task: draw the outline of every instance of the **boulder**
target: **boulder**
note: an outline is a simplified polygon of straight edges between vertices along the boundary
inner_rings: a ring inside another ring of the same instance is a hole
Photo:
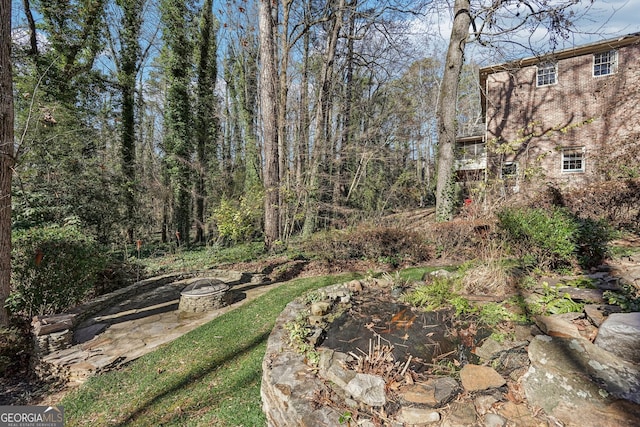
[[[612,305],[598,304],[588,304],[584,306],[584,312],[587,318],[594,326],[599,327],[607,318],[611,314],[620,312],[621,310],[619,306]]]
[[[609,315],[607,319],[602,323],[599,329],[598,334],[594,343],[598,346],[611,352],[623,359],[640,365],[640,312],[634,312],[632,313],[616,313]]]
[[[386,384],[383,378],[377,375],[363,374],[359,373],[345,386],[345,391],[351,395],[356,400],[370,406],[378,407],[383,406],[386,402],[386,393],[385,388]]]
[[[534,320],[537,326],[547,335],[555,337],[564,337],[566,338],[571,337],[580,338],[581,336],[577,326],[571,322],[566,320],[562,316],[552,315],[550,316],[536,316]]]
[[[412,406],[428,407],[433,408],[438,408],[442,406],[452,399],[459,389],[458,382],[450,377],[437,377],[424,382],[420,382],[403,387],[397,392],[402,403]]]
[[[529,405],[541,407],[549,415],[555,417],[566,426],[596,427],[617,426],[633,426],[640,415],[640,367],[619,358],[584,339],[578,338],[557,338],[539,335],[529,345],[529,356],[532,365],[522,379],[522,383]]]

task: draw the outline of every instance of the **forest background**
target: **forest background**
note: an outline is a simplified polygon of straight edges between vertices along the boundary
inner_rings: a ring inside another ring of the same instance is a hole
[[[308,236],[319,229],[342,228],[365,219],[408,208],[430,206],[436,204],[436,159],[443,140],[438,122],[447,47],[440,38],[438,20],[451,23],[462,2],[389,0],[372,2],[360,0],[253,2],[249,1],[117,0],[25,0],[13,3],[12,53],[15,144],[12,151],[11,226],[14,242],[78,242],[82,252],[94,244],[114,250],[160,242],[182,247],[194,244],[223,246],[262,238],[268,251],[282,250],[293,236]],[[473,28],[474,37],[489,47],[481,61],[504,62],[536,49],[557,48],[570,41],[573,24],[589,10],[589,3],[538,0],[527,2],[545,11],[538,20],[527,20],[523,41],[502,46],[501,41],[515,38],[506,30],[518,15],[535,16],[514,2],[498,2],[502,15],[488,2],[475,5],[476,21],[495,25],[491,38]],[[455,77],[454,108],[456,134],[471,133],[482,123],[477,76],[479,56],[470,54]],[[34,244],[29,262],[37,266],[51,253]],[[23,293],[8,303],[19,308],[27,296]],[[34,269],[16,265],[13,274],[27,274]],[[83,266],[87,274],[102,267],[98,262]],[[544,26],[553,17],[563,16],[553,27]],[[543,28],[550,30],[540,39],[533,37]]]

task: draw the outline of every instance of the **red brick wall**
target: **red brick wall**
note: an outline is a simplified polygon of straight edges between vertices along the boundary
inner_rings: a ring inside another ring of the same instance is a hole
[[[492,156],[493,173],[497,173],[502,161],[517,161],[520,173],[524,172],[536,182],[553,182],[557,185],[572,185],[614,177],[623,176],[633,170],[640,174],[640,45],[637,43],[618,49],[618,71],[613,75],[593,77],[593,53],[557,61],[557,84],[536,87],[536,66],[494,73],[488,76],[486,86],[487,142],[509,143],[511,150],[502,145],[502,153]],[[585,173],[561,173],[561,148],[575,146],[585,147]]]

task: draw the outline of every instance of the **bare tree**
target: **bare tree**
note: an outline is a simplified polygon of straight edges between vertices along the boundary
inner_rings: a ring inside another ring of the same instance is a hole
[[[455,164],[454,159],[454,154],[456,131],[456,105],[460,75],[464,61],[464,52],[471,24],[470,5],[470,0],[456,0],[454,7],[454,20],[440,90],[440,94],[438,102],[438,169],[436,195],[436,217],[444,221],[450,219],[455,201],[453,168]]]
[[[309,167],[307,196],[303,232],[306,237],[315,230],[319,206],[319,172],[322,160],[327,156],[329,113],[332,105],[330,97],[334,74],[334,70],[338,41],[343,22],[343,17],[346,0],[337,0],[328,32],[329,36],[326,42],[326,48],[322,64],[316,106],[313,151]]]
[[[9,316],[5,306],[5,302],[10,292],[11,266],[11,188],[14,159],[14,120],[13,97],[11,53],[11,0],[0,0],[0,326],[9,326]]]
[[[264,146],[265,171],[263,180],[265,192],[264,209],[265,207],[264,220],[265,246],[268,250],[272,249],[274,244],[279,237],[279,172],[278,149],[278,115],[276,81],[277,74],[276,69],[274,27],[273,11],[277,11],[277,2],[272,6],[272,0],[261,0],[259,6],[259,30],[260,52],[260,100]]]

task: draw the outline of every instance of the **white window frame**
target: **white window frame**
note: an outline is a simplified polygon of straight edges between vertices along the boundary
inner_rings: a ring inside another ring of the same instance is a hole
[[[517,180],[519,173],[519,166],[517,162],[516,162],[510,161],[512,162],[504,162],[501,167],[500,171],[500,175],[501,179],[515,179]],[[509,174],[505,175],[504,173],[505,167],[514,167],[515,171],[513,174]]]
[[[594,53],[593,56],[593,63],[592,72],[594,77],[599,77],[611,75],[617,73],[618,63],[618,50],[609,50],[609,51]],[[596,73],[596,69],[598,69],[598,73]],[[603,70],[608,71],[603,73]]]
[[[541,87],[553,85],[557,84],[558,80],[558,71],[557,62],[546,62],[538,65],[536,71],[536,81],[537,87]],[[553,77],[553,81],[551,81],[551,77]]]
[[[569,147],[562,149],[561,164],[561,171],[563,174],[580,173],[584,173],[586,169],[586,162],[585,155],[586,151],[584,147]],[[580,167],[574,167],[580,161]]]
[[[502,181],[503,185],[500,191],[502,195],[514,194],[519,192],[519,175],[520,171],[518,162],[512,161],[506,161],[508,162],[503,162],[500,168],[500,178]],[[505,168],[513,168],[514,172],[513,174],[505,174]]]

